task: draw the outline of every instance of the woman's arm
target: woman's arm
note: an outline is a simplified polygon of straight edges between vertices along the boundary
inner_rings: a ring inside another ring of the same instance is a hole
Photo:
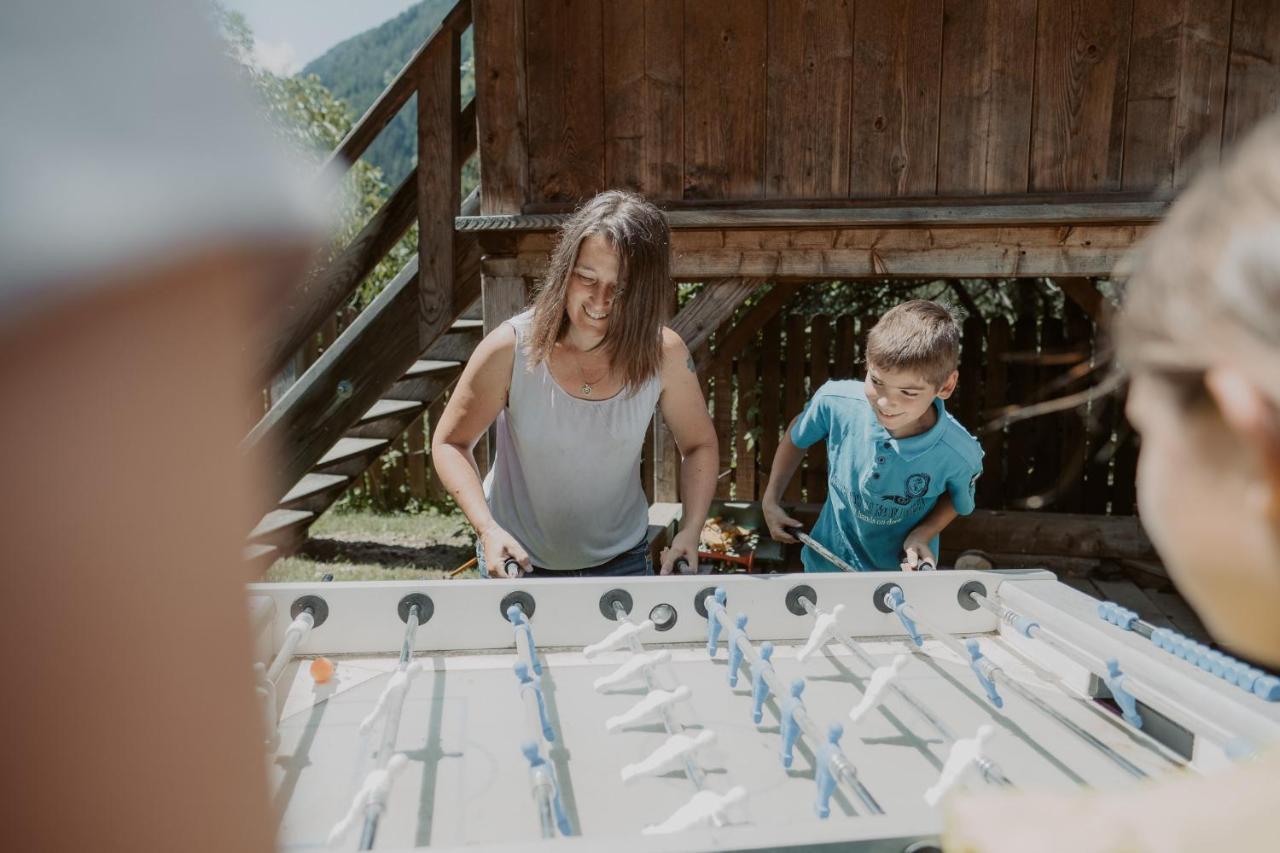
[[[681,470],[682,520],[680,530],[662,555],[660,574],[670,574],[677,559],[682,557],[689,561],[690,571],[696,571],[699,539],[714,494],[719,460],[718,441],[694,368],[694,363],[683,340],[671,329],[663,328],[662,392],[660,399],[660,409],[682,457]]]
[[[473,448],[506,404],[517,342],[514,330],[504,323],[483,339],[468,361],[433,432],[431,449],[433,464],[440,479],[480,536],[489,574],[502,577],[504,559],[514,557],[526,571],[530,569],[528,553],[493,519],[483,493],[483,487]]]

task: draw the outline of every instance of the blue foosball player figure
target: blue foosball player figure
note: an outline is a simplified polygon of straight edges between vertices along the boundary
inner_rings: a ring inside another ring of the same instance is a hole
[[[840,723],[832,723],[829,728],[827,742],[817,752],[815,775],[818,793],[815,805],[815,812],[819,818],[827,818],[830,813],[829,801],[836,784],[836,778],[832,768],[833,759],[840,753],[839,741],[845,731]]]
[[[791,768],[793,760],[793,748],[800,732],[799,725],[795,718],[796,711],[803,709],[804,705],[801,697],[806,685],[802,678],[797,678],[791,684],[789,697],[783,701],[781,708],[781,729],[783,740],[783,746],[781,755],[784,768]]]
[[[762,720],[762,706],[770,691],[766,676],[766,672],[772,672],[771,656],[775,648],[771,642],[766,641],[761,645],[759,659],[751,665],[752,678],[753,720],[758,725]]]

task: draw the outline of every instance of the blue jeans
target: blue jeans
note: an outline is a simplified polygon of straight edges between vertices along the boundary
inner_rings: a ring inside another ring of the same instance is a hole
[[[636,576],[653,575],[653,570],[647,536],[634,546],[624,551],[602,564],[590,568],[570,570],[552,570],[534,566],[528,577],[553,577]],[[481,577],[489,577],[481,543],[478,539],[476,543],[477,564]]]

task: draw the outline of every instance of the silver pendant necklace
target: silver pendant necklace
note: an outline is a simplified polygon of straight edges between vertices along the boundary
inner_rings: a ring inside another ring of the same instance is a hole
[[[577,355],[575,353],[575,366],[577,367],[581,380],[580,391],[583,396],[591,396],[594,391],[594,385],[602,381],[608,373],[608,369],[606,368],[605,374],[595,381],[588,380]]]

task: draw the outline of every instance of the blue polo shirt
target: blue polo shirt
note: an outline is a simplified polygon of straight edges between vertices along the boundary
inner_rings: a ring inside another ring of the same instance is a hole
[[[965,516],[974,510],[974,487],[982,469],[983,452],[979,443],[947,412],[940,397],[934,400],[937,422],[929,431],[900,440],[893,438],[879,422],[865,394],[865,386],[862,380],[828,381],[814,394],[791,430],[790,438],[797,447],[806,448],[821,440],[827,441],[828,469],[828,496],[811,536],[853,566],[863,571],[898,570],[905,536],[931,511],[944,491],[950,494],[956,512]],[[805,571],[839,571],[807,546],[801,551]],[[929,546],[937,555],[939,540],[935,537]]]

